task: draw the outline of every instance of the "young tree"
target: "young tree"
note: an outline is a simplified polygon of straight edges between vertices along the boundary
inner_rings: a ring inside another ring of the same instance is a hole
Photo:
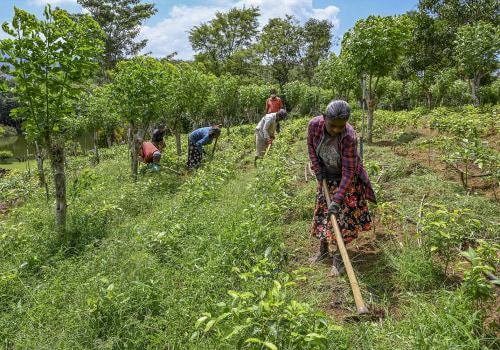
[[[2,75],[0,77],[0,85],[4,85],[6,91],[0,93],[0,124],[11,126],[19,130],[24,119],[20,118],[14,119],[10,114],[11,110],[21,106],[20,105],[14,93],[9,92],[11,91],[15,91],[17,83],[14,79],[8,79]]]
[[[327,59],[320,60],[320,64],[316,68],[316,73],[314,77],[315,82],[320,86],[327,89],[331,89],[333,94],[336,99],[342,99],[349,102],[349,94],[354,88],[358,80],[353,70],[346,64],[345,60],[343,60],[334,53],[331,53],[329,58]]]
[[[387,109],[387,104],[391,111],[395,111],[395,106],[401,106],[404,83],[399,80],[394,80],[391,76],[387,76],[379,80],[379,95],[384,101]]]
[[[264,27],[255,44],[256,51],[260,54],[261,57],[271,69],[273,77],[279,84],[281,88],[287,83],[289,79],[288,75],[292,69],[298,65],[300,61],[300,54],[303,43],[303,30],[296,18],[287,14],[285,19],[277,18],[270,19],[268,23]]]
[[[454,33],[445,23],[433,17],[426,12],[422,11],[420,12],[411,12],[408,17],[411,24],[410,28],[411,34],[406,45],[406,50],[402,65],[398,67],[398,75],[401,79],[406,81],[410,78],[419,81],[419,85],[422,89],[427,101],[427,105],[430,111],[432,107],[433,95],[430,88],[435,82],[435,78],[438,73],[444,69],[455,65],[452,58],[452,48],[449,43],[453,41]]]
[[[77,0],[78,4],[82,5],[91,15],[94,20],[99,24],[106,35],[105,42],[105,49],[101,65],[104,71],[114,69],[116,63],[129,57],[134,57],[148,44],[146,39],[136,42],[135,40],[140,33],[142,22],[148,19],[158,11],[155,7],[155,4],[141,4],[141,0]]]
[[[232,8],[228,13],[217,12],[215,18],[207,23],[196,26],[189,31],[189,40],[194,51],[199,52],[196,56],[196,60],[205,64],[210,72],[218,76],[225,72],[224,67],[229,60],[237,60],[245,50],[249,49],[257,33],[259,12],[259,8],[252,7],[248,8],[243,7],[243,9]],[[248,50],[243,56],[248,55]],[[233,67],[235,62],[230,62]]]
[[[329,50],[332,44],[332,40],[333,36],[331,31],[334,26],[329,20],[319,20],[311,17],[305,24],[303,30],[303,35],[304,45],[302,49],[302,58],[301,60],[304,73],[309,83],[309,86],[312,86],[312,80],[320,59],[326,59],[328,56]]]
[[[116,102],[120,114],[123,120],[129,124],[132,136],[131,145],[131,177],[136,180],[138,167],[138,158],[144,137],[150,123],[161,118],[163,114],[163,109],[166,103],[167,96],[165,92],[169,89],[166,87],[172,83],[172,65],[168,63],[163,64],[157,60],[150,57],[139,56],[133,60],[119,62],[117,65],[117,73],[112,86],[113,98]]]
[[[474,25],[466,25],[459,28],[456,41],[456,58],[459,65],[459,70],[468,80],[475,107],[478,107],[480,102],[477,93],[477,89],[482,78],[493,72],[500,67],[498,59],[498,55],[500,51],[500,31],[496,25],[481,21]]]
[[[112,85],[105,85],[103,86],[94,86],[92,90],[88,91],[81,99],[83,120],[85,124],[86,130],[91,131],[93,135],[94,146],[94,150],[96,157],[98,163],[99,161],[98,138],[99,132],[101,132],[108,137],[112,137],[113,133],[118,126],[119,116],[117,112],[118,108],[112,96]],[[108,145],[111,146],[111,142],[108,141]]]
[[[457,78],[458,74],[456,68],[447,68],[439,72],[435,77],[434,84],[430,86],[430,91],[434,98],[435,98],[436,104],[440,104],[438,105],[443,107],[446,97],[449,96],[450,89],[452,85]]]
[[[233,123],[237,114],[238,96],[239,81],[237,77],[234,77],[229,74],[219,77],[214,83],[210,97],[210,102],[215,108],[220,118],[223,122],[227,129],[228,135],[230,134],[230,127]]]
[[[207,107],[210,92],[215,79],[213,75],[203,74],[201,66],[192,66],[186,63],[182,63],[177,67],[175,67],[176,71],[171,86],[168,93],[169,97],[166,108],[167,120],[167,124],[171,131],[176,136],[177,152],[179,156],[182,154],[181,143],[181,133],[182,129],[181,120],[181,116],[189,116],[193,122],[193,129],[197,128],[202,119]]]
[[[62,236],[65,232],[67,214],[64,142],[66,135],[65,130],[70,119],[66,117],[74,112],[73,98],[81,92],[84,86],[76,83],[84,83],[97,67],[96,58],[102,52],[103,34],[98,25],[90,16],[84,15],[75,23],[64,10],[54,10],[48,5],[44,12],[44,20],[39,20],[33,15],[14,7],[15,13],[11,26],[6,21],[1,28],[12,37],[1,41],[0,48],[3,62],[8,63],[12,68],[6,65],[2,65],[2,71],[14,77],[19,84],[16,88],[17,98],[23,106],[13,110],[14,114],[24,113],[27,119],[24,125],[29,139],[37,138],[48,151],[54,175],[56,194],[56,229]]]
[[[401,60],[401,56],[404,51],[404,44],[408,38],[409,28],[406,16],[387,17],[375,16],[370,16],[356,22],[355,26],[344,34],[342,44],[341,58],[345,59],[360,79],[366,73],[367,81],[365,87],[365,97],[368,109],[367,114],[367,142],[372,142],[373,113],[378,103],[376,96],[378,82],[381,77],[388,75]]]
[[[253,84],[251,85],[240,86],[238,91],[239,99],[239,107],[241,113],[247,116],[248,123],[254,123],[259,121],[266,112],[265,104],[269,96],[269,92],[271,88],[275,87],[271,85],[257,85]],[[279,94],[279,89],[277,90],[278,94]],[[288,99],[288,93],[287,95],[287,101]]]

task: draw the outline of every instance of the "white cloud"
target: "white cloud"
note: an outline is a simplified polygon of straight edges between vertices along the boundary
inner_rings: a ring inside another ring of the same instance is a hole
[[[303,24],[311,17],[321,20],[325,19],[331,21],[334,25],[334,30],[338,27],[339,21],[337,17],[339,10],[336,6],[329,6],[325,8],[313,8],[312,4],[312,0],[279,0],[272,2],[265,0],[241,0],[236,2],[228,0],[219,0],[215,2],[218,6],[200,6],[190,7],[185,5],[179,6],[174,6],[168,15],[169,17],[165,19],[153,26],[144,26],[139,37],[148,39],[148,44],[144,52],[152,51],[154,57],[163,57],[176,51],[179,53],[175,58],[188,60],[193,58],[194,53],[191,48],[188,38],[189,36],[188,31],[194,27],[204,22],[207,22],[214,18],[216,12],[226,12],[235,7],[240,8],[259,7],[261,15],[259,21],[261,27],[268,23],[268,19],[279,17],[284,18],[286,14],[293,15]]]
[[[174,6],[169,14],[169,18],[165,19],[152,27],[146,26],[143,27],[140,37],[148,39],[148,44],[144,51],[151,51],[154,57],[164,57],[176,51],[179,54],[174,58],[187,60],[193,58],[193,53],[188,38],[189,36],[188,31],[195,26],[212,19],[217,11],[224,11],[224,8],[199,6],[193,7],[184,6]]]

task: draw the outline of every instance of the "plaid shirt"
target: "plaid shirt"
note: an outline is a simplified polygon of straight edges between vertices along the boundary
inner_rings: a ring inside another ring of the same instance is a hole
[[[366,170],[363,165],[359,154],[357,150],[357,140],[356,133],[352,126],[347,123],[345,129],[340,136],[339,147],[342,158],[342,178],[340,182],[338,190],[334,195],[332,200],[340,203],[343,199],[350,184],[356,175],[360,178],[365,185],[366,191],[366,199],[377,204],[374,192],[372,187]],[[323,116],[319,116],[312,119],[308,125],[308,133],[307,138],[308,150],[314,173],[318,175],[323,171],[324,165],[318,154],[320,146],[324,140],[324,134],[326,130],[324,126],[324,120]]]

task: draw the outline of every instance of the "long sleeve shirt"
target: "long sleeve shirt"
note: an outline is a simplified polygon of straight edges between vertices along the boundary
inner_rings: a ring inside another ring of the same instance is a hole
[[[342,159],[342,176],[338,189],[331,200],[339,203],[343,200],[350,184],[356,175],[365,184],[366,194],[366,199],[377,204],[373,189],[366,170],[363,165],[359,154],[357,150],[357,140],[356,133],[352,126],[347,123],[345,129],[341,134],[339,138],[339,147]],[[307,140],[308,150],[314,173],[318,175],[323,172],[324,165],[321,159],[318,155],[321,145],[324,140],[326,131],[325,124],[323,116],[319,116],[314,118],[309,122]]]
[[[277,126],[276,115],[276,113],[271,113],[265,115],[258,124],[256,128],[260,135],[264,140],[268,141],[273,137],[274,137]]]
[[[200,128],[192,132],[189,136],[189,140],[194,144],[195,144],[199,152],[203,153],[204,149],[200,146],[211,144],[213,140],[209,135],[209,131],[212,127],[203,127],[205,128]]]
[[[151,142],[159,142],[163,141],[163,139],[165,131],[161,132],[160,131],[159,129],[155,129],[152,134],[152,138]]]
[[[159,151],[151,142],[144,142],[140,150],[139,154],[143,159],[144,164],[148,163],[152,163],[153,161],[153,156],[154,152]]]

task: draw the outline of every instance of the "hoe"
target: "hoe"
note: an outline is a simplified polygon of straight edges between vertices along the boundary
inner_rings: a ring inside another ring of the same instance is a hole
[[[266,157],[271,147],[272,143],[271,142],[268,146],[264,155],[264,159]]]
[[[357,309],[358,315],[364,315],[369,313],[369,312],[364,303],[357,280],[352,267],[341,233],[336,219],[334,215],[330,215],[330,219],[333,227],[337,243],[337,246],[340,251],[345,268],[350,282],[354,297]],[[323,179],[323,190],[328,206],[330,206],[331,200],[329,193],[326,179]]]

